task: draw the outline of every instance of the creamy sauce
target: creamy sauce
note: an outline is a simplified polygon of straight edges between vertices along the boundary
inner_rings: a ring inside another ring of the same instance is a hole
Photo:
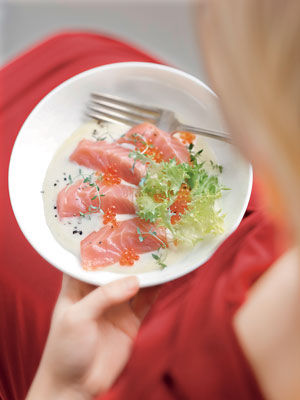
[[[56,207],[56,201],[58,193],[68,184],[70,175],[74,183],[79,177],[79,168],[84,176],[93,172],[93,170],[69,161],[69,157],[81,139],[97,140],[105,138],[105,142],[111,142],[127,132],[130,127],[109,123],[88,122],[75,131],[63,144],[55,154],[48,168],[43,186],[43,194],[45,218],[50,229],[56,240],[66,249],[80,258],[80,242],[92,232],[100,229],[103,226],[101,214],[92,214],[87,218],[80,217],[64,218],[60,221]],[[153,258],[151,252],[140,255],[140,259],[132,266],[128,267],[117,264],[105,267],[105,270],[121,273],[142,273],[160,268]],[[197,137],[194,149],[196,151],[203,149],[201,156],[202,161],[208,160],[206,167],[211,172],[209,160],[216,162],[215,155],[202,138]],[[167,251],[167,256],[164,263],[168,265],[173,263],[183,256],[188,250],[179,249],[172,246]],[[123,220],[134,217],[132,215],[117,215],[117,220]],[[122,183],[131,184],[123,181]]]

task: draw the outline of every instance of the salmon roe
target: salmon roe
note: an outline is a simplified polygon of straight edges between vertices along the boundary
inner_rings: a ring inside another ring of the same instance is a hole
[[[133,248],[126,248],[121,254],[120,260],[119,261],[120,265],[125,266],[130,266],[134,265],[134,262],[138,260],[139,260],[139,256],[135,251]]]
[[[112,226],[115,227],[117,226],[116,215],[116,207],[114,206],[110,206],[105,212],[103,216],[103,224],[107,225],[105,224],[111,223]]]
[[[184,145],[185,144],[189,144],[193,143],[193,142],[195,139],[195,135],[189,132],[180,132],[180,138]]]
[[[150,147],[145,151],[144,155],[145,154],[149,156],[157,163],[159,163],[163,161],[163,155],[161,151],[160,151],[155,147]]]
[[[140,136],[132,136],[132,140],[134,141],[135,145],[135,150],[138,150],[144,154],[150,156],[156,163],[160,163],[163,159],[163,154],[158,148],[153,145],[153,142],[151,138],[147,141],[142,137]]]
[[[158,203],[159,203],[163,202],[166,198],[166,195],[162,193],[157,193],[159,194],[154,194],[153,197],[154,201]]]
[[[116,168],[112,166],[111,165],[103,175],[102,178],[102,183],[106,185],[117,185],[121,183],[121,179],[118,175],[118,172]]]
[[[177,197],[173,204],[170,207],[170,212],[175,214],[171,216],[171,224],[175,224],[176,223],[181,219],[181,215],[184,214],[188,207],[188,204],[191,200],[190,190],[186,184],[182,184],[181,187],[178,192]]]

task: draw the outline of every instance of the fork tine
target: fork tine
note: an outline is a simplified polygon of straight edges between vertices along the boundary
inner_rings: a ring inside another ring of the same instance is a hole
[[[148,121],[155,124],[157,122],[157,118],[154,118],[148,114],[142,113],[137,113],[121,110],[117,107],[111,105],[103,104],[102,101],[101,101],[97,99],[93,99],[95,100],[91,100],[90,104],[95,110],[109,114],[116,117],[124,118],[129,118],[133,120],[138,120],[140,124],[141,122]]]
[[[158,108],[137,104],[126,101],[119,97],[105,94],[105,95],[95,92],[91,94],[92,97],[101,100],[102,103],[106,103],[115,107],[117,107],[122,110],[129,112],[133,112],[136,111],[144,113],[151,114],[158,118],[161,114],[161,110]]]
[[[118,123],[124,125],[128,125],[132,126],[136,125],[140,123],[140,121],[133,120],[127,117],[120,117],[114,116],[111,114],[106,113],[102,111],[100,111],[89,105],[88,104],[87,111],[87,115],[97,120]]]

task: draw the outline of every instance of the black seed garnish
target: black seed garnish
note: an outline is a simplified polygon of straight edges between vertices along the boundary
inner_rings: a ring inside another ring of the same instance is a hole
[[[57,215],[55,215],[55,218],[57,218]]]
[[[82,235],[82,231],[79,231],[79,234]]]
[[[64,177],[64,181],[68,180],[66,179],[68,178]]]
[[[54,209],[57,209],[57,206],[54,206]]]
[[[54,183],[54,186],[57,186],[57,183]]]
[[[77,230],[75,230],[71,233],[76,234],[77,232]]]
[[[98,244],[101,244],[102,242],[103,241],[99,241]]]

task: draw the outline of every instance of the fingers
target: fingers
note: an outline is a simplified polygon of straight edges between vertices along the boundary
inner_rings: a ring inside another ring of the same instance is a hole
[[[131,276],[113,282],[93,290],[75,305],[77,312],[86,317],[95,319],[99,317],[105,310],[114,305],[120,304],[128,300],[138,292],[139,288],[139,284],[138,280],[135,276]]]
[[[157,286],[153,287],[147,288],[141,290],[132,300],[131,303],[131,307],[134,313],[140,321],[144,319],[144,318],[155,301],[158,295],[161,288],[161,286]]]
[[[90,284],[85,282],[80,281],[66,274],[63,274],[61,291],[60,293],[60,297],[63,298],[70,300],[73,302],[79,301],[81,298],[85,296],[90,292],[95,289],[96,286]]]

